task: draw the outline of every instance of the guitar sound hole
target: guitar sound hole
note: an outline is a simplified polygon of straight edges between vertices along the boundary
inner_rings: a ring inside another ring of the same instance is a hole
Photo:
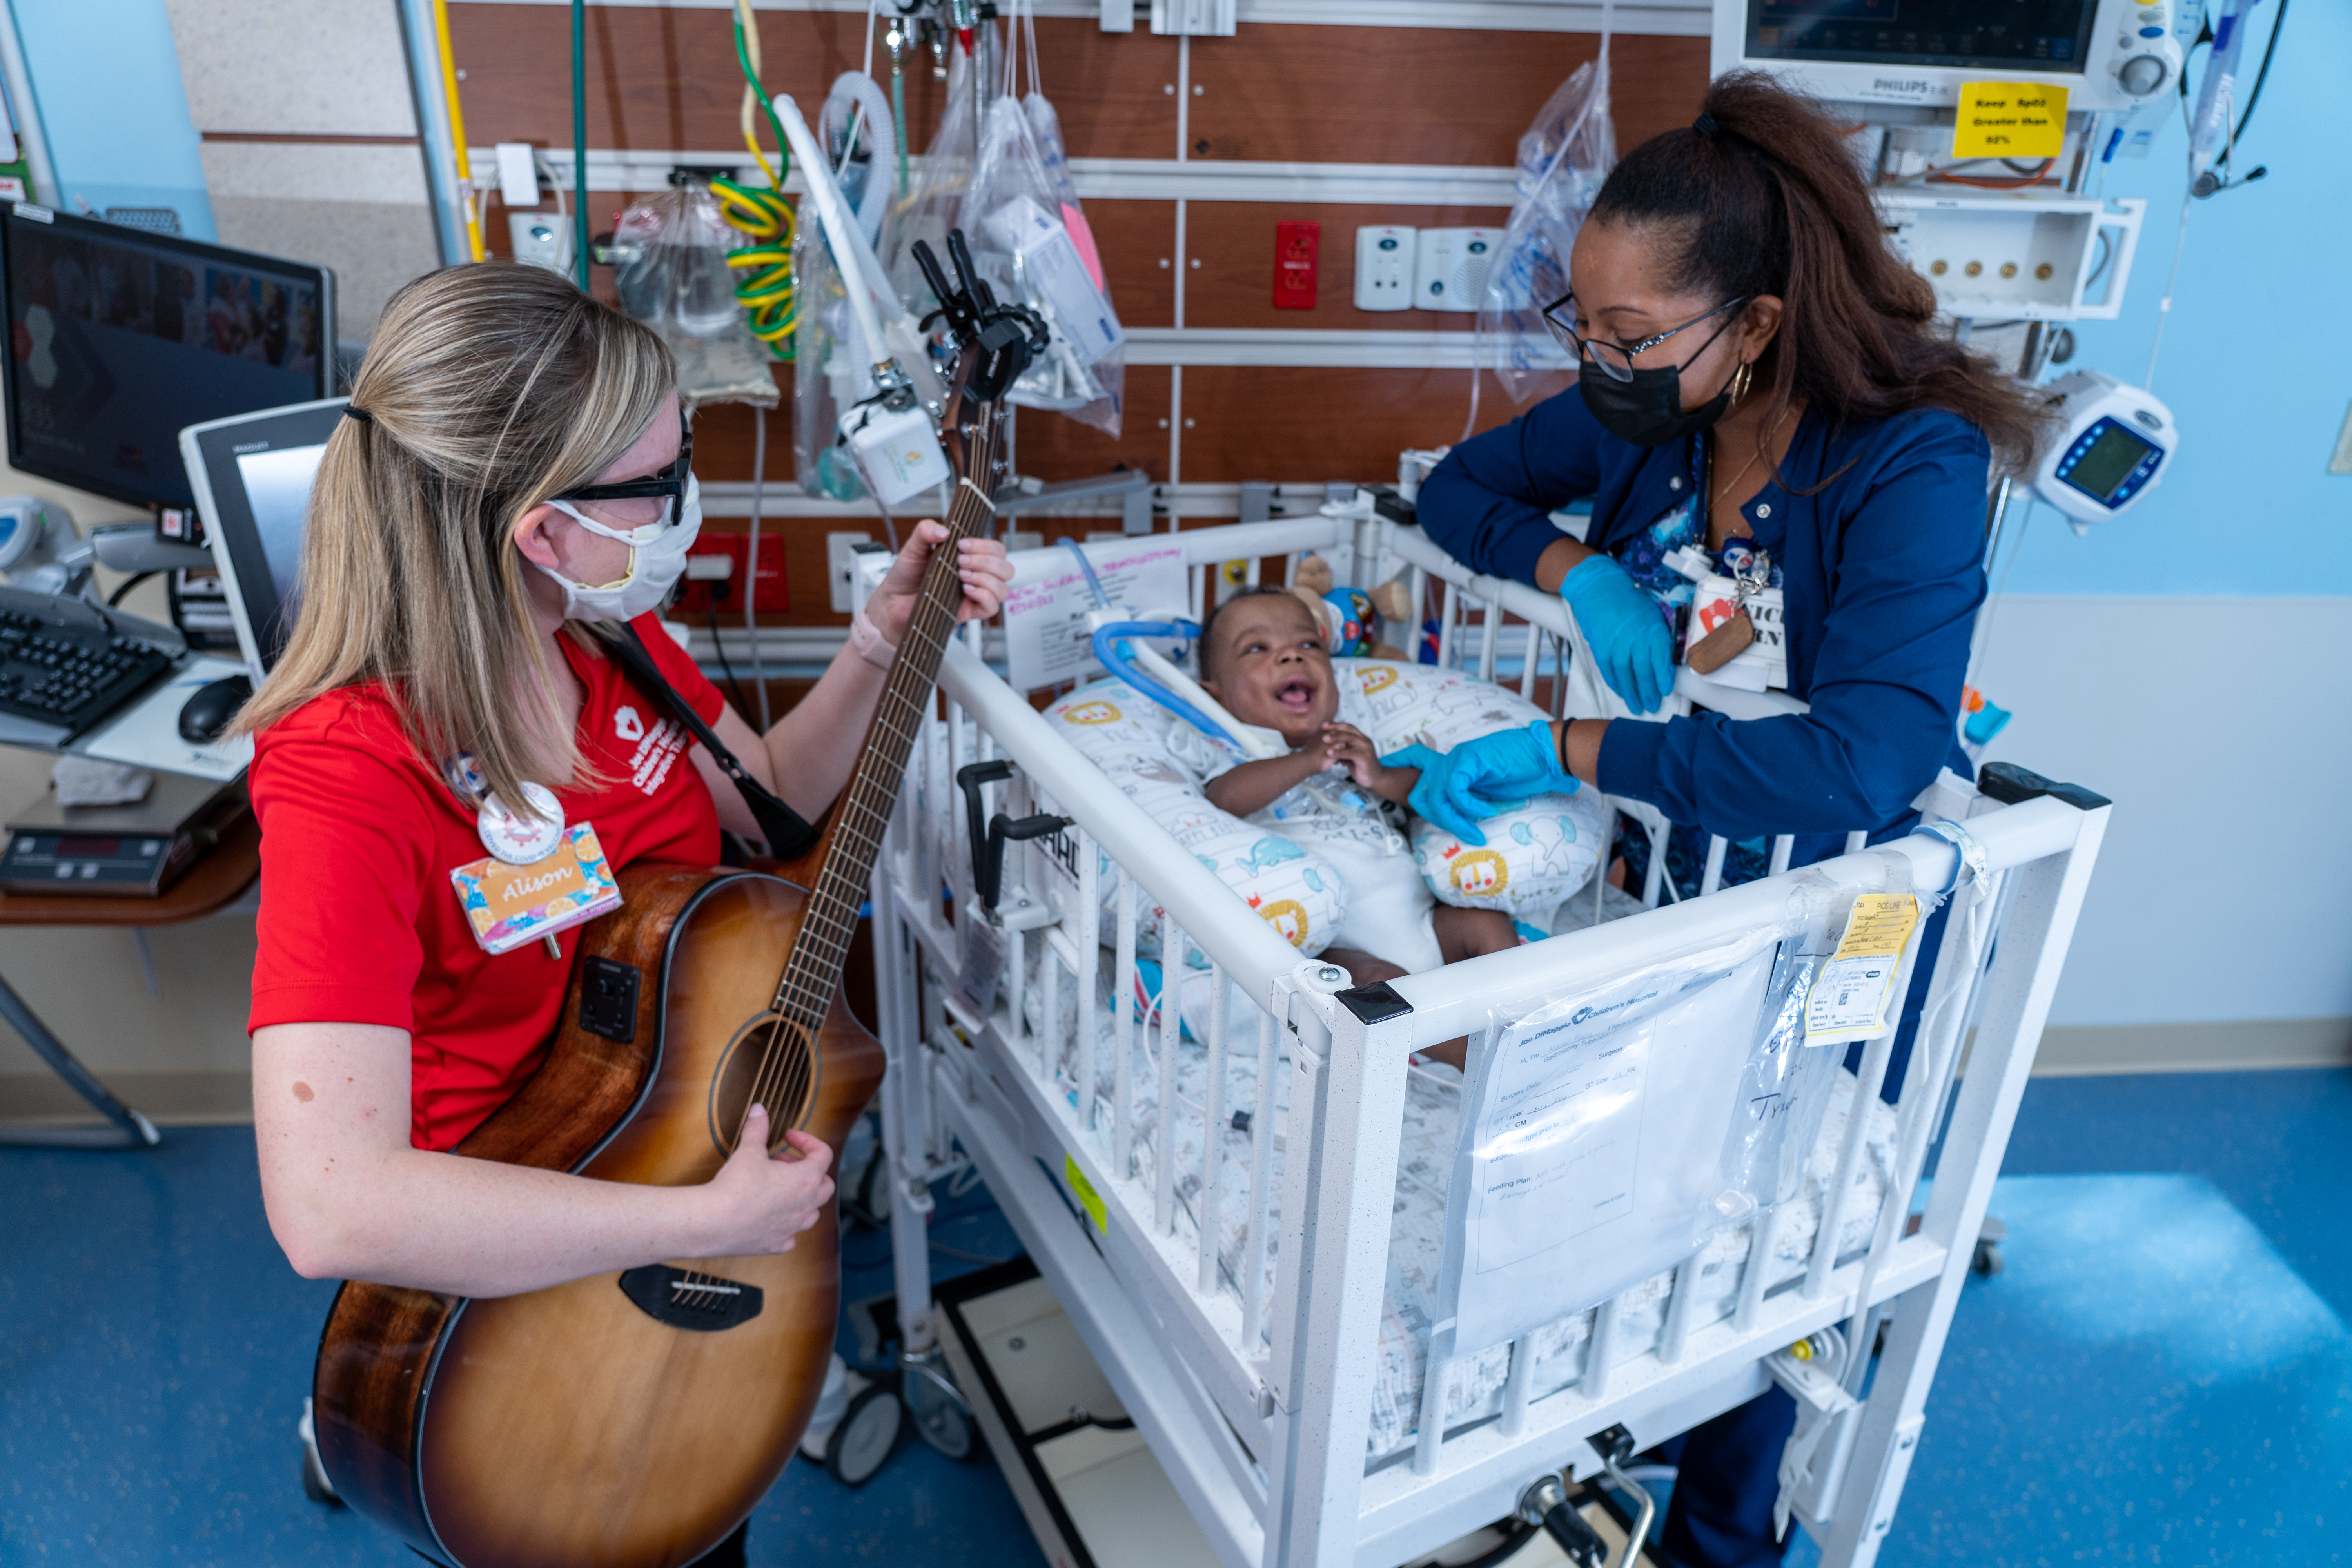
[[[710,1136],[722,1153],[733,1152],[742,1120],[755,1093],[771,1113],[771,1150],[783,1147],[783,1131],[804,1124],[813,1109],[817,1064],[814,1039],[803,1026],[768,1012],[744,1024],[730,1042],[713,1079],[709,1117]]]

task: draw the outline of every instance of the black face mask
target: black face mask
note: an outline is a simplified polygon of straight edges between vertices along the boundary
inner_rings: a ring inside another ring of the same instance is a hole
[[[1696,409],[1684,412],[1679,405],[1681,367],[1634,368],[1632,382],[1618,381],[1590,363],[1581,368],[1578,382],[1582,401],[1605,431],[1638,447],[1656,447],[1678,441],[1716,423],[1730,406],[1730,385]]]

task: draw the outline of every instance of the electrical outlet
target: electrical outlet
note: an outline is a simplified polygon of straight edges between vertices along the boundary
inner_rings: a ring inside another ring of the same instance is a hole
[[[1492,263],[1502,237],[1501,230],[1477,227],[1423,228],[1417,232],[1413,302],[1419,309],[1447,312],[1471,312],[1478,310]]]
[[[1272,303],[1276,310],[1314,310],[1317,299],[1320,224],[1313,220],[1292,220],[1276,222],[1276,262]]]
[[[679,611],[704,615],[714,610],[741,615],[749,533],[722,533],[705,531],[687,559],[687,569],[676,605]],[[761,613],[783,613],[791,608],[784,561],[783,539],[772,532],[763,532],[760,544],[754,609]]]
[[[825,539],[830,606],[835,613],[849,614],[854,606],[852,589],[856,566],[856,546],[872,542],[870,534],[860,531],[827,532]]]
[[[554,216],[532,211],[509,211],[508,217],[512,253],[516,260],[543,267],[569,277],[572,262],[572,225]]]
[[[1409,226],[1360,226],[1356,232],[1356,258],[1353,301],[1357,310],[1368,311],[1399,311],[1412,309],[1416,230]]]

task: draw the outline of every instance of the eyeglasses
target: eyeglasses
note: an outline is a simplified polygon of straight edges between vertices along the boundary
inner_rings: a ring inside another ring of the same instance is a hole
[[[652,522],[667,523],[675,515],[677,503],[685,494],[689,477],[694,443],[691,427],[681,414],[679,451],[675,462],[649,477],[636,480],[578,487],[552,499],[573,502],[604,502],[660,498],[667,502],[660,517],[635,526],[651,526]]]
[[[1733,299],[1688,321],[1629,346],[1585,336],[1577,331],[1575,305],[1572,294],[1565,294],[1543,309],[1542,317],[1556,341],[1580,361],[1589,360],[1614,381],[1631,383],[1634,374],[1634,358],[1688,329],[1747,303],[1747,296]],[[1733,323],[1726,321],[1679,369],[1685,368]]]

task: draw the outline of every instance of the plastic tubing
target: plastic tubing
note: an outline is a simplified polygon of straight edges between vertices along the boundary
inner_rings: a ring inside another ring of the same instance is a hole
[[[1196,638],[1199,628],[1188,622],[1123,622],[1108,624],[1095,630],[1090,643],[1097,660],[1206,734],[1259,759],[1275,754],[1188,676],[1150,649],[1126,645],[1125,638],[1149,637]]]
[[[576,283],[583,294],[591,290],[590,278],[585,79],[585,0],[572,0],[571,36],[572,96],[574,174],[576,193],[574,225]]]
[[[860,227],[869,243],[877,240],[892,196],[887,173],[898,157],[898,138],[889,103],[877,82],[862,71],[844,71],[834,82],[824,101],[824,117],[829,128],[835,123],[836,104],[840,106],[840,120],[845,126],[856,121],[852,105],[865,109],[864,122],[872,153],[869,176],[856,213]],[[845,140],[842,149],[845,159],[851,148]]]

